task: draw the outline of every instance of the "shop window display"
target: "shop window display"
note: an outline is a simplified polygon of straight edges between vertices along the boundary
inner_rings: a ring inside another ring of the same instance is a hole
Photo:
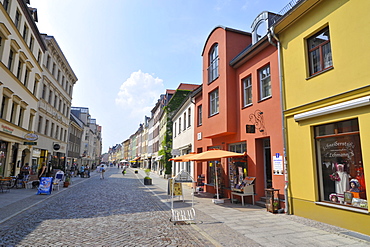
[[[317,152],[318,176],[320,200],[340,204],[356,207],[367,208],[367,203],[365,181],[363,170],[362,157],[358,123],[357,119],[322,125],[315,127],[315,135]]]

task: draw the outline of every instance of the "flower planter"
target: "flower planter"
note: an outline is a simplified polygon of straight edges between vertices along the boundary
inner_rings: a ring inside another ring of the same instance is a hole
[[[152,179],[150,178],[144,178],[144,185],[152,185]]]
[[[71,182],[64,182],[63,188],[64,187],[68,187],[70,183]]]

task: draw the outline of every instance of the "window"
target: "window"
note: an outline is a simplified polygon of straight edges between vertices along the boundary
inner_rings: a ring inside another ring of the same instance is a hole
[[[15,21],[14,22],[17,29],[19,30],[20,26],[19,28],[21,16],[18,10],[16,12]]]
[[[41,52],[39,49],[38,53],[37,60],[40,65],[41,59]]]
[[[35,78],[33,89],[32,93],[33,91],[33,95],[37,96],[37,89],[39,81],[36,79]]]
[[[59,126],[58,125],[56,126],[55,139],[59,138],[58,137],[59,133]]]
[[[59,81],[60,79],[60,72],[62,71],[58,70],[57,73],[57,80],[59,84],[61,82]]]
[[[54,134],[54,123],[51,123],[50,136],[51,137],[55,137],[53,136]]]
[[[47,57],[46,65],[47,69],[49,69],[50,61],[51,58],[49,54]]]
[[[210,108],[209,107],[210,114],[208,115],[212,116],[218,113],[219,113],[219,93],[217,88],[216,90],[212,91],[209,95],[209,102]]]
[[[184,124],[183,128],[184,132],[186,129],[186,112],[184,112],[183,116],[184,120]]]
[[[1,32],[0,35],[0,60],[2,60],[3,53],[4,47],[5,38],[2,36],[1,37]]]
[[[38,127],[37,131],[40,133],[41,133],[42,125],[43,117],[41,116],[39,116]]]
[[[48,133],[49,124],[49,120],[46,120],[45,125],[44,134],[47,135]]]
[[[180,116],[179,121],[179,132],[178,132],[180,135],[181,131],[181,124],[182,120]]]
[[[331,67],[332,67],[332,57],[330,41],[329,27],[327,27],[315,34],[307,40],[308,50],[309,54],[308,59],[309,57],[309,63],[310,75],[313,75]]]
[[[10,71],[12,72],[13,67],[14,53],[14,52],[11,48],[9,54],[8,66],[7,66]]]
[[[245,107],[251,104],[252,104],[252,91],[251,76],[246,77],[248,78],[243,79],[242,84],[243,92],[243,107]]]
[[[32,114],[30,114],[29,122],[28,129],[30,131],[34,130],[33,129],[33,125],[34,117],[36,117]]]
[[[52,98],[52,90],[49,91],[49,97],[48,102],[51,106]]]
[[[58,111],[61,112],[62,104],[62,100],[61,99],[59,100]]]
[[[18,122],[18,126],[22,127],[23,125],[23,121],[24,111],[25,109],[21,107],[19,113]]]
[[[17,116],[15,116],[17,108],[17,105],[14,101],[12,104],[10,119],[10,122],[15,124],[15,117]]]
[[[260,91],[260,100],[262,100],[270,96],[271,96],[271,85],[270,70],[270,66],[268,65],[263,68],[259,70]]]
[[[52,70],[51,72],[54,77],[55,75],[55,71],[56,65],[57,64],[53,63]]]
[[[63,141],[63,128],[61,128],[60,131],[60,135],[59,140]]]
[[[209,58],[208,77],[208,83],[210,83],[215,80],[219,76],[218,71],[218,62],[219,58],[218,53],[218,44],[215,44],[211,50],[209,54]]]
[[[9,6],[9,0],[4,0],[3,2],[3,6],[6,11],[8,12]]]
[[[191,125],[191,110],[192,109],[188,108],[188,127],[192,126]]]
[[[58,97],[56,94],[54,97],[54,108],[58,109],[57,108]]]
[[[20,81],[21,77],[23,64],[22,60],[19,60],[18,64],[17,73],[17,77]]]
[[[24,24],[23,35],[22,36],[25,41],[27,42],[28,27],[25,25]]]
[[[176,137],[176,132],[177,134],[176,130],[177,128],[177,124],[175,121],[174,126],[173,134],[174,132],[174,137]]]
[[[8,106],[9,98],[5,96],[3,96],[1,107],[0,117],[1,119],[5,119],[6,118],[7,110]]]
[[[202,105],[200,105],[196,108],[198,108],[197,113],[198,118],[197,125],[200,126],[202,125]]]
[[[24,84],[27,88],[28,84],[28,83],[30,71],[28,68],[26,68],[24,80]]]
[[[31,35],[29,46],[29,47],[32,53],[33,50],[34,38],[34,37]]]
[[[358,119],[353,119],[317,126],[315,128],[315,133],[317,156],[317,170],[320,200],[343,205],[345,193],[349,191],[350,200],[345,203],[349,206],[362,207],[367,208],[367,206],[362,206],[366,199],[365,186],[365,182],[360,141]]]
[[[47,88],[45,84],[43,84],[42,95],[42,97],[45,101],[46,99],[46,92]]]

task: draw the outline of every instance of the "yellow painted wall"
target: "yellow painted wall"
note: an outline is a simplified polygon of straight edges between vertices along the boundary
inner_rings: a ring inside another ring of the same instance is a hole
[[[355,231],[370,235],[370,215],[366,214],[353,211],[318,205],[314,203],[319,201],[318,192],[317,171],[315,143],[313,130],[314,126],[355,118],[359,119],[360,136],[368,202],[370,198],[370,141],[370,106],[361,107],[296,122],[293,115],[370,95],[370,56],[367,48],[370,38],[370,17],[368,13],[370,6],[370,1],[346,0],[325,0],[306,13],[297,21],[278,34],[280,39],[283,63],[283,80],[285,103],[285,120],[287,132],[287,140],[289,183],[289,195],[290,209],[293,214],[335,225]],[[329,26],[330,32],[333,65],[333,69],[309,78],[306,39],[327,25]]]
[[[370,17],[367,12],[370,8],[370,1],[356,1],[342,0],[330,1],[326,0],[309,12],[297,22],[281,33],[279,35],[282,46],[285,91],[286,97],[286,110],[299,106],[358,88],[369,85],[369,71],[370,57],[366,51],[369,45],[370,35],[369,27],[370,25]],[[309,37],[327,25],[329,25],[331,40],[331,44],[333,64],[334,69],[312,78],[308,79],[309,75],[307,64],[307,52],[305,39]]]

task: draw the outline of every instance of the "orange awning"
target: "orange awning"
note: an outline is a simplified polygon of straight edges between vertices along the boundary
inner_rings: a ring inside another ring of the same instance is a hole
[[[222,150],[210,150],[192,156],[188,158],[188,160],[193,161],[206,161],[217,160],[223,158],[239,157],[243,157],[247,155],[244,153],[238,153]]]

